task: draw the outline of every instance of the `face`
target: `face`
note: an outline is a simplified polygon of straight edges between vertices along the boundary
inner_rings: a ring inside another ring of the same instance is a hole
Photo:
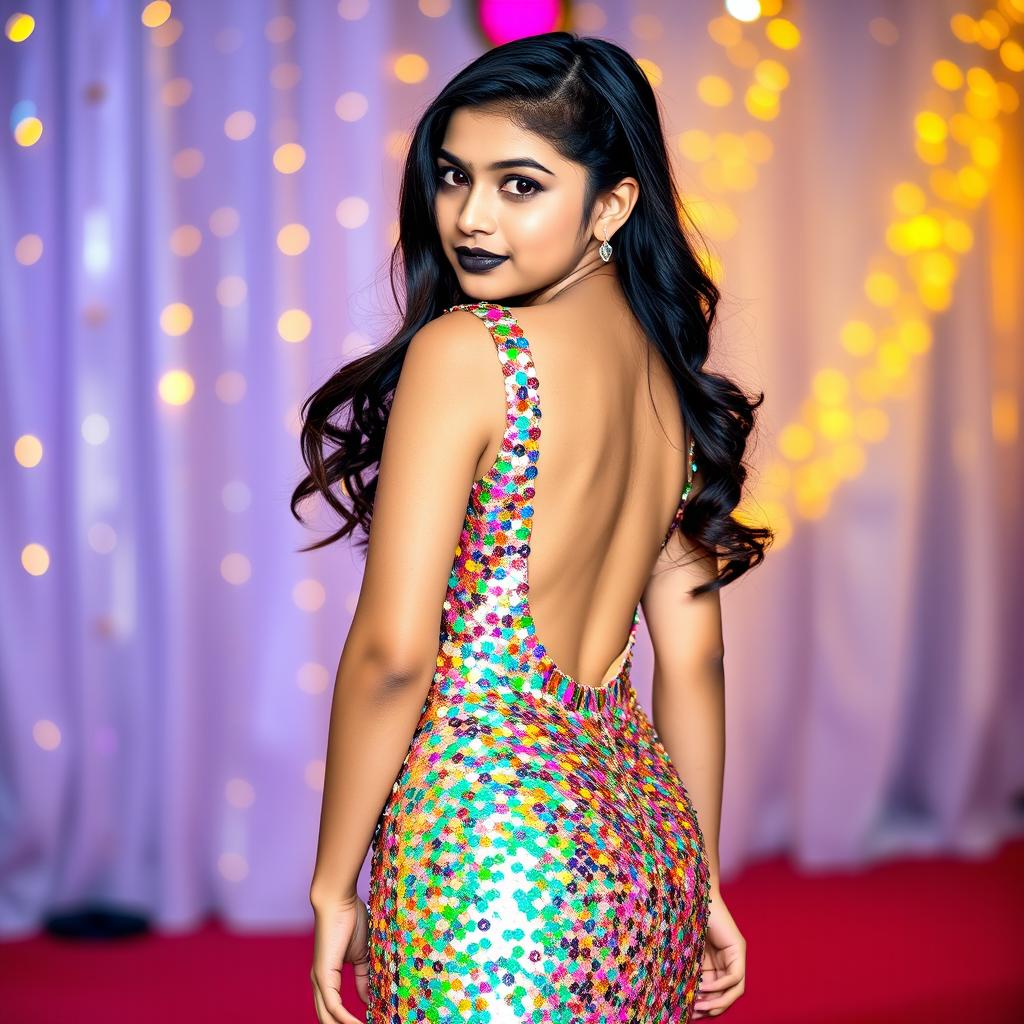
[[[435,164],[438,177],[435,211],[441,243],[465,294],[482,301],[501,301],[511,304],[529,305],[547,290],[589,265],[604,266],[596,253],[605,232],[598,222],[607,224],[610,238],[618,225],[601,202],[596,205],[590,231],[579,232],[586,179],[583,167],[560,156],[545,140],[514,125],[506,115],[461,108],[452,114]],[[493,256],[472,256],[471,249],[485,250]]]

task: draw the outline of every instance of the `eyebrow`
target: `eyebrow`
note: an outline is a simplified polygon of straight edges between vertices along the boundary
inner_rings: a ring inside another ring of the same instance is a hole
[[[537,169],[553,176],[554,173],[532,158],[513,158],[493,162],[485,169],[490,170],[496,170],[520,167],[528,167]],[[467,170],[472,170],[472,165],[461,160],[444,148],[440,148],[437,155]]]

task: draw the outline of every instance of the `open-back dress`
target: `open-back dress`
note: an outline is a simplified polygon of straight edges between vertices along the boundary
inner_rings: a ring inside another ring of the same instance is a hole
[[[689,1021],[701,970],[710,902],[709,867],[704,841],[689,795],[630,682],[640,604],[634,612],[627,643],[600,685],[582,685],[555,664],[537,634],[529,603],[528,567],[541,436],[539,383],[527,338],[507,306],[477,301],[450,307],[472,311],[490,329],[504,376],[508,416],[500,453],[486,474],[473,483],[443,605],[437,666],[414,736],[373,834],[369,899],[370,999],[367,1024],[483,1024],[539,1022],[558,1024],[664,1024]],[[694,465],[691,442],[685,490],[662,547],[682,516]]]

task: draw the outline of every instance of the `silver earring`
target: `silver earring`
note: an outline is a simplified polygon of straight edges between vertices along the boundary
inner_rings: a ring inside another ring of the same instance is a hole
[[[606,225],[603,225],[604,228],[605,238],[599,249],[599,254],[602,260],[607,263],[611,259],[612,253],[612,247],[608,239]]]

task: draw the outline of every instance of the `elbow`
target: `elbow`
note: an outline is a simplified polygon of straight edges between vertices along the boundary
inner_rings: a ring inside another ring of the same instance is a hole
[[[363,669],[359,674],[365,690],[375,699],[383,702],[409,694],[414,694],[421,701],[433,677],[436,665],[436,651],[428,654],[377,645],[367,649],[363,660]]]

